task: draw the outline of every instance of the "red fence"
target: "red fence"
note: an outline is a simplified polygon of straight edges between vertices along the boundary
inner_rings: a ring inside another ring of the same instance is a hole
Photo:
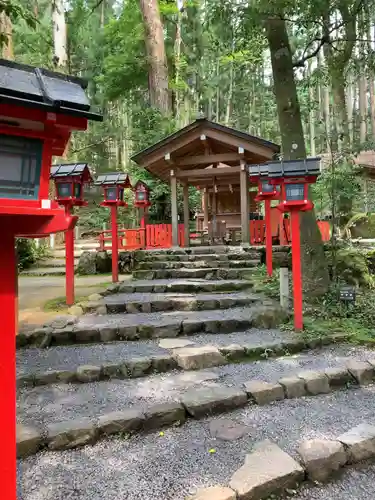
[[[130,229],[118,229],[119,246],[119,250],[128,250],[160,248],[168,248],[172,247],[172,228],[171,224],[160,224],[156,225],[148,225],[144,228]],[[112,242],[111,230],[104,230],[99,235],[99,247],[101,251],[111,249],[111,240]],[[179,244],[182,248],[184,245],[184,228],[183,224],[179,224],[178,231]]]
[[[172,226],[169,224],[160,224],[156,225],[148,225],[144,228],[130,229],[118,229],[119,245],[119,250],[153,249],[154,248],[172,248]],[[291,241],[290,220],[273,217],[272,222],[272,236],[274,241],[277,240],[282,245],[289,245]],[[265,245],[265,224],[264,220],[252,220],[250,223],[250,241],[252,245]],[[106,230],[99,233],[99,246],[100,250],[107,250],[111,249],[111,230]],[[321,232],[323,241],[329,241],[330,237],[330,226],[329,222],[323,221],[319,221],[318,226]],[[180,224],[178,228],[179,246],[184,247],[184,225]]]

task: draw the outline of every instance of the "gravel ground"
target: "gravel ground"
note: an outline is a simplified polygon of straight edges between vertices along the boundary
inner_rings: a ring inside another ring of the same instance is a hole
[[[134,357],[167,354],[171,351],[158,346],[158,340],[143,340],[141,341],[127,341],[104,344],[98,344],[70,346],[58,346],[45,349],[33,348],[21,349],[17,351],[17,375],[33,372],[39,372],[48,370],[71,369],[81,365],[88,364],[99,365],[105,363],[114,363]],[[279,330],[268,330],[250,329],[246,331],[227,334],[203,334],[186,337],[180,336],[180,340],[185,338],[196,345],[206,345],[223,346],[233,344],[240,344],[267,345],[273,342],[293,338],[293,335]]]
[[[363,348],[336,346],[334,347],[277,359],[270,359],[266,361],[232,364],[215,368],[193,372],[173,372],[136,379],[103,381],[95,383],[41,386],[30,389],[25,388],[18,391],[17,404],[17,414],[18,420],[26,422],[33,422],[37,425],[42,425],[46,422],[72,419],[81,416],[94,416],[116,410],[120,410],[133,405],[143,407],[149,404],[168,401],[176,401],[186,389],[193,387],[219,385],[240,387],[245,382],[251,379],[261,379],[272,381],[284,376],[298,373],[302,369],[323,369],[329,366],[338,366],[343,365],[349,356],[353,359],[365,359],[373,353]]]
[[[204,322],[214,320],[236,319],[241,320],[251,318],[254,308],[252,307],[235,307],[231,309],[199,311],[172,311],[148,313],[126,314],[113,314],[100,316],[92,315],[82,316],[76,326],[90,326],[94,325],[99,327],[108,325],[125,326],[145,324],[155,325],[168,324],[173,324],[187,320],[194,320]]]
[[[91,447],[59,453],[45,452],[18,462],[19,500],[113,500],[121,498],[128,500],[183,500],[188,493],[193,493],[197,487],[227,483],[234,471],[243,464],[246,453],[250,452],[254,443],[267,438],[272,440],[295,457],[300,440],[316,437],[333,438],[361,422],[374,422],[375,398],[375,387],[336,392],[328,395],[284,401],[263,407],[250,407],[232,412],[224,416],[246,426],[247,432],[243,437],[235,441],[223,441],[212,438],[209,429],[210,422],[222,416],[199,421],[190,421],[180,428],[166,429],[163,437],[157,433],[136,436],[128,440],[118,438],[102,441]],[[296,498],[310,500],[339,500],[343,499],[364,500],[373,499],[375,468],[371,467],[367,469],[345,471],[343,480],[318,488],[307,488]],[[209,453],[212,448],[216,453]]]
[[[140,293],[134,292],[136,293],[120,293],[104,297],[104,302],[108,304],[142,302],[162,301],[174,299],[182,300],[186,299],[187,300],[191,299],[198,300],[216,300],[221,298],[242,299],[262,300],[261,296],[245,292],[227,292],[205,293]]]

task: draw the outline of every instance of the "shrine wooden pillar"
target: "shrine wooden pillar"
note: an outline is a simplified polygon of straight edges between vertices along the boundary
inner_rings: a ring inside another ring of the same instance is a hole
[[[178,216],[177,193],[177,181],[174,170],[171,170],[170,173],[171,200],[171,212],[172,234],[172,247],[179,247],[178,232]]]
[[[190,239],[189,218],[190,214],[189,207],[189,187],[187,183],[183,185],[183,198],[184,220],[184,246],[189,248],[190,244]]]
[[[207,188],[204,189],[203,200],[203,212],[204,216],[203,223],[203,230],[207,230],[208,229],[209,215],[209,193]]]
[[[240,189],[241,211],[241,240],[243,245],[250,245],[250,233],[249,210],[249,175],[247,171],[245,162],[241,160],[240,179]]]

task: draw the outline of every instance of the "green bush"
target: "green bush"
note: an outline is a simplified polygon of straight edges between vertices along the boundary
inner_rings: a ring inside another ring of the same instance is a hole
[[[366,253],[359,249],[350,247],[348,248],[344,248],[338,249],[334,257],[332,253],[328,254],[329,264],[332,268],[338,280],[347,284],[362,287],[373,287],[375,283],[372,275],[371,277],[369,266],[369,261]]]
[[[44,245],[40,245],[38,249],[34,240],[30,239],[18,238],[16,241],[16,249],[17,255],[18,269],[21,270],[28,268],[32,265],[39,259],[48,255],[48,249]]]

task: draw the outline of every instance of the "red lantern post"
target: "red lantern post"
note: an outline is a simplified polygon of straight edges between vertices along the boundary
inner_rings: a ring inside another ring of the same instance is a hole
[[[90,170],[87,164],[81,163],[79,164],[64,164],[56,165],[51,168],[50,177],[55,182],[56,190],[56,201],[61,205],[65,207],[65,211],[68,217],[72,212],[74,206],[87,206],[88,203],[84,200],[84,185],[92,182],[92,178]],[[67,230],[65,233],[66,272],[66,304],[69,306],[73,305],[75,300],[74,291],[74,230]]]
[[[268,275],[272,277],[273,271],[272,242],[271,204],[271,200],[277,200],[280,196],[280,191],[277,186],[269,184],[267,173],[266,165],[249,165],[250,180],[258,183],[258,194],[255,199],[257,201],[264,201],[265,207],[265,221],[266,243],[266,266]]]
[[[312,210],[314,205],[309,199],[309,184],[316,182],[317,177],[320,173],[320,158],[308,158],[310,159],[295,160],[280,162],[268,162],[268,174],[270,179],[270,183],[281,184],[281,202],[277,208],[282,212],[291,212],[292,248],[292,263],[293,285],[294,311],[294,322],[295,330],[299,331],[303,329],[303,303],[302,280],[301,258],[300,229],[299,212]]]
[[[118,283],[118,234],[117,211],[117,207],[127,207],[127,203],[123,201],[124,195],[124,189],[132,187],[130,182],[129,177],[126,173],[116,173],[110,173],[98,176],[94,184],[98,186],[102,186],[104,193],[104,200],[101,204],[101,206],[109,207],[111,211],[112,249],[112,279],[113,283]]]
[[[2,396],[2,423],[7,432],[2,444],[2,455],[0,465],[0,479],[2,486],[2,497],[8,500],[16,500],[16,377],[15,354],[17,327],[17,265],[15,253],[15,237],[35,238],[75,228],[76,219],[59,207],[57,203],[48,199],[51,161],[53,155],[63,155],[72,130],[86,130],[88,119],[102,120],[99,115],[92,113],[84,91],[86,85],[80,79],[0,59],[0,220],[2,235],[0,247],[1,278],[0,283],[0,302],[3,331],[0,342],[0,392]]]

